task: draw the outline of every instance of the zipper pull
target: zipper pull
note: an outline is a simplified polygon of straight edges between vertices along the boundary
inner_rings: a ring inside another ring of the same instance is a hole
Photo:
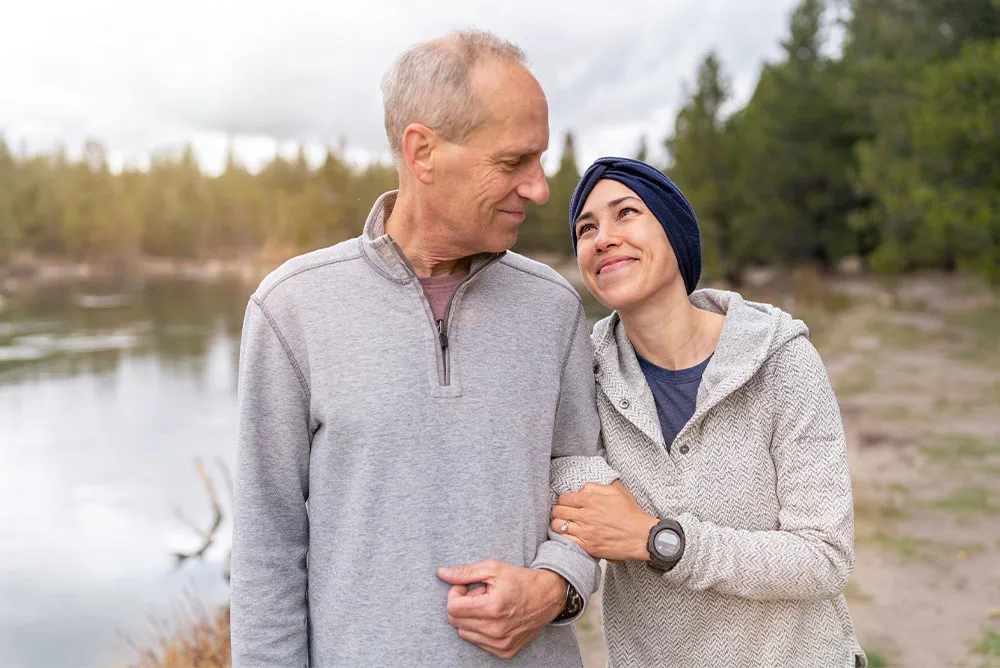
[[[444,320],[438,320],[437,323],[438,327],[439,341],[442,350],[448,349],[448,338],[446,333],[445,328]]]

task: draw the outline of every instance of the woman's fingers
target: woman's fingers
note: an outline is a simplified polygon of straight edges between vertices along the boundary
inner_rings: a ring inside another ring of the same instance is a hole
[[[571,520],[554,519],[551,523],[551,528],[555,532],[573,539],[580,545],[579,535],[583,533],[584,526],[579,523],[576,523]]]
[[[553,518],[564,520],[579,520],[581,516],[580,509],[561,505],[553,506],[552,513]]]
[[[622,482],[620,479],[614,481],[610,487],[610,488],[628,498],[633,501],[635,501],[634,495],[630,491]]]
[[[558,504],[563,506],[572,507],[583,507],[585,499],[584,498],[585,494],[581,493],[569,493],[563,494],[558,497]]]
[[[580,532],[582,525],[569,520],[557,519],[553,519],[551,523],[552,530],[570,539],[582,548],[589,553],[588,547],[581,536],[575,535],[573,531]]]

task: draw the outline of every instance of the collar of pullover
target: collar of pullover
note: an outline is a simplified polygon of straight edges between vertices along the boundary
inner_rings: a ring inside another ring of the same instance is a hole
[[[396,200],[398,189],[384,193],[377,199],[366,221],[363,233],[360,239],[361,250],[367,262],[377,271],[389,280],[403,284],[417,279],[415,271],[403,252],[384,230],[385,221]],[[503,256],[505,253],[482,253],[472,257],[469,275],[474,275],[482,268]]]

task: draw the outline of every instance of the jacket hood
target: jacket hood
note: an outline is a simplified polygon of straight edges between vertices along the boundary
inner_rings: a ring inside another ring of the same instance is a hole
[[[799,336],[809,336],[806,325],[775,306],[746,300],[736,292],[701,288],[690,295],[691,303],[698,308],[724,315],[725,320],[717,348],[704,373],[697,397],[695,414],[689,422],[689,426],[696,424],[707,411],[741,387],[773,356],[789,342]],[[635,351],[616,312],[595,324],[592,336],[595,350],[595,364],[598,386],[610,398],[625,394],[638,398],[645,410],[647,425],[638,424],[653,437],[660,434],[653,397],[638,363]]]

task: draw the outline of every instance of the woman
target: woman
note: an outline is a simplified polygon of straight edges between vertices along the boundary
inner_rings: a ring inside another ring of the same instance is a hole
[[[579,493],[562,495],[553,511],[552,529],[576,541],[593,556],[608,560],[603,599],[603,616],[610,666],[740,666],[851,667],[868,665],[857,641],[843,594],[853,569],[853,507],[844,433],[838,406],[819,355],[808,340],[806,325],[771,305],[748,302],[734,292],[695,289],[700,273],[700,238],[694,211],[678,188],[658,170],[635,160],[603,157],[588,169],[573,195],[570,214],[572,238],[583,280],[591,293],[614,313],[597,324],[593,333],[598,401],[608,461],[622,476],[613,486],[589,485]]]

